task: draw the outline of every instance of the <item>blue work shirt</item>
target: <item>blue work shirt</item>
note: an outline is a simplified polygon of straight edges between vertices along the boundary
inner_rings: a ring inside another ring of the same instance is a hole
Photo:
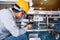
[[[27,31],[27,27],[22,29],[20,29],[16,26],[15,19],[14,21],[15,17],[13,11],[10,9],[3,9],[1,10],[0,11],[0,40],[4,39],[4,38],[10,34],[13,36],[17,37],[23,34]]]

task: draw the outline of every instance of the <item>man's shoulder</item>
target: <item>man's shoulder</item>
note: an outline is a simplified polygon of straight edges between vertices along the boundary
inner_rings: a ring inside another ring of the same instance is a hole
[[[10,10],[8,9],[1,9],[0,12],[4,11],[3,12],[5,11],[6,12]]]
[[[0,14],[6,14],[4,15],[8,14],[11,14],[11,11],[8,9],[1,9],[0,12]]]
[[[12,15],[11,11],[8,9],[1,9],[0,11],[0,15]]]

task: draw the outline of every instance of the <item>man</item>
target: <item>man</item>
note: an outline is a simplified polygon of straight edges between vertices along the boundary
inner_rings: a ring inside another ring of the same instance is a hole
[[[4,39],[5,40],[28,40],[28,38],[26,34],[24,34],[17,37],[11,36],[10,36]],[[32,23],[29,23],[24,27],[32,27]],[[30,29],[31,28],[29,28],[29,29]]]
[[[19,0],[19,2],[18,0],[12,9],[4,9],[0,10],[0,40],[2,40],[8,36],[10,34],[15,37],[17,37],[25,33],[27,29],[28,29],[32,28],[28,26],[22,29],[20,29],[16,26],[15,21],[15,19],[20,19],[22,17],[23,13],[27,13],[28,9],[29,9],[28,2],[27,2],[23,0]],[[23,6],[23,4],[24,4],[24,5]]]

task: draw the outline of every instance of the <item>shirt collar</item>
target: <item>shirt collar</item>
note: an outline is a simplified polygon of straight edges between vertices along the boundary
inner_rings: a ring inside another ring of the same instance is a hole
[[[11,7],[10,10],[11,11],[14,18],[15,18],[15,16]]]

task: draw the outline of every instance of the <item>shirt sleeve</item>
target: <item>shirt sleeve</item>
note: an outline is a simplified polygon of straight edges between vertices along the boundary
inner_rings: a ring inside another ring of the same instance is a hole
[[[17,27],[15,22],[11,14],[10,15],[8,11],[7,13],[3,12],[6,13],[0,16],[2,17],[1,20],[5,27],[12,35],[13,36],[15,36],[16,37],[21,35],[25,33],[27,29],[27,28],[20,29]]]

